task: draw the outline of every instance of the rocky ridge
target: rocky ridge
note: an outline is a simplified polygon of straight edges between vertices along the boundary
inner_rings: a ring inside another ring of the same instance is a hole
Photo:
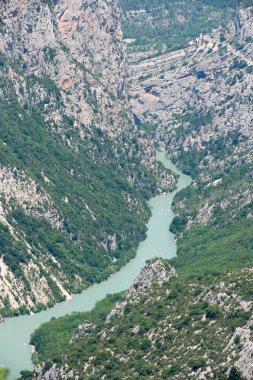
[[[162,259],[154,259],[147,263],[141,271],[140,275],[136,279],[126,293],[125,297],[125,301],[116,305],[116,306],[107,317],[107,323],[116,315],[123,315],[125,306],[129,304],[134,304],[140,302],[140,299],[148,290],[154,283],[160,286],[165,283],[169,281],[171,277],[176,276],[176,270],[167,263],[165,264]]]
[[[213,209],[219,207],[233,217],[239,213],[242,208],[251,204],[252,200],[252,153],[253,136],[251,115],[252,111],[252,82],[253,68],[252,51],[253,47],[252,22],[252,6],[239,11],[234,21],[208,35],[201,35],[196,41],[192,41],[187,48],[174,52],[143,59],[134,54],[130,58],[130,65],[129,72],[131,79],[131,102],[133,110],[140,123],[153,125],[153,135],[157,142],[165,145],[169,155],[182,164],[184,170],[198,177],[195,186],[219,188],[225,174],[236,168],[245,170],[245,176],[231,186],[229,198],[219,190],[213,193],[198,205],[196,221],[206,223],[213,217]],[[201,218],[209,213],[209,220]]]

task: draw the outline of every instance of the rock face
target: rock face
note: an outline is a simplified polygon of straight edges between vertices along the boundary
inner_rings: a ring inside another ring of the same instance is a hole
[[[235,35],[239,38],[240,41],[245,41],[249,43],[251,42],[251,44],[247,45],[245,50],[244,48],[244,50],[243,55],[248,59],[252,61],[253,57],[252,46],[252,30],[253,26],[252,13],[252,8],[250,8],[250,9],[246,11],[244,10],[240,10],[237,15],[234,23],[231,27],[231,32],[236,34]]]
[[[198,170],[198,184],[202,187],[215,187],[212,183],[220,173],[229,172],[236,168],[244,167],[247,172],[244,179],[234,185],[230,195],[215,197],[214,192],[219,193],[218,189],[222,183],[216,183],[217,187],[209,199],[202,200],[198,207],[196,222],[203,221],[205,223],[211,219],[214,206],[227,211],[233,219],[241,209],[252,202],[252,190],[251,172],[253,140],[252,117],[253,49],[252,6],[239,11],[234,21],[208,35],[202,35],[196,41],[192,41],[187,48],[171,53],[166,53],[153,57],[135,54],[130,57],[131,101],[133,111],[140,122],[152,124],[156,132],[156,138],[158,142],[163,141],[169,154],[182,162],[189,172],[194,173]],[[202,218],[204,209],[209,218]]]
[[[76,127],[82,136],[81,123],[88,127],[93,123],[106,129],[110,129],[112,133],[117,133],[124,123],[119,116],[120,100],[125,94],[124,86],[125,78],[125,55],[121,39],[120,11],[116,0],[104,1],[89,1],[73,0],[68,2],[63,0],[55,2],[34,0],[26,1],[13,0],[8,2],[2,2],[0,6],[2,31],[0,46],[0,51],[15,60],[22,60],[25,70],[37,76],[46,75],[52,79],[66,95],[64,101],[67,113],[75,118]],[[61,114],[56,108],[53,118],[62,119]],[[114,126],[110,123],[114,119]]]
[[[87,321],[80,325],[79,325],[74,334],[70,342],[70,343],[74,343],[80,340],[86,336],[88,336],[94,330],[96,326],[92,323],[88,321]]]
[[[235,131],[242,137],[235,149],[234,156],[238,152],[243,150],[249,159],[247,152],[252,143],[251,112],[252,58],[253,42],[252,25],[252,8],[239,11],[234,22],[225,29],[220,29],[209,35],[202,36],[186,49],[137,62],[135,56],[132,57],[132,65],[130,66],[132,102],[133,110],[140,119],[158,125],[157,134],[166,138],[170,132],[170,149],[178,149],[191,150],[195,147],[201,150],[208,149],[209,143],[221,136],[226,136]],[[197,110],[202,120],[195,120],[195,129],[191,128],[190,121],[191,110]],[[177,136],[176,129],[182,127],[181,133]]]
[[[235,365],[240,371],[243,377],[247,380],[252,379],[253,373],[253,368],[252,357],[253,353],[252,330],[252,320],[250,320],[245,326],[236,328],[233,336],[226,349],[228,353],[228,362],[235,361]],[[238,353],[238,344],[240,348]]]
[[[73,372],[68,370],[67,368],[63,369],[64,368],[59,368],[55,365],[53,365],[50,369],[46,370],[45,369],[43,365],[37,367],[37,374],[35,378],[33,379],[42,380],[67,380],[73,378]],[[76,380],[78,380],[79,377],[77,377]]]
[[[16,308],[23,312],[36,311],[57,301],[61,301],[99,279],[104,267],[116,267],[128,260],[128,242],[141,241],[145,235],[145,226],[143,222],[149,214],[144,195],[138,195],[138,189],[146,175],[153,177],[149,169],[142,168],[138,174],[130,158],[135,157],[139,163],[142,154],[138,144],[132,145],[133,124],[127,107],[125,81],[125,50],[123,45],[120,21],[121,14],[117,0],[59,0],[13,0],[0,2],[0,137],[1,153],[0,180],[0,232],[1,236],[0,269],[0,313],[11,315]],[[140,236],[136,237],[135,230],[128,218],[122,223],[118,220],[129,212],[142,226]],[[126,236],[126,224],[129,231],[133,236]],[[97,271],[101,265],[101,274]]]
[[[161,286],[164,283],[169,281],[171,277],[176,276],[176,272],[174,268],[167,263],[165,264],[163,260],[158,258],[150,261],[145,265],[140,274],[137,278],[133,283],[133,284],[130,288],[126,297],[127,299],[131,299],[133,295],[134,297],[139,293],[143,294],[143,292],[155,283]]]

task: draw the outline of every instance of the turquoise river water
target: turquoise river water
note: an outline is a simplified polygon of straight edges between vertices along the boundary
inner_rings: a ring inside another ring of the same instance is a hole
[[[156,257],[160,257],[168,259],[174,257],[177,251],[176,242],[173,234],[169,232],[169,228],[174,216],[171,206],[176,193],[191,184],[191,178],[181,172],[165,157],[165,153],[157,152],[157,160],[161,161],[164,166],[180,176],[178,182],[176,190],[166,195],[163,195],[152,198],[149,203],[152,210],[152,216],[148,224],[148,230],[146,239],[139,245],[136,257],[127,264],[121,270],[104,282],[93,286],[84,291],[80,294],[74,295],[72,299],[56,305],[52,308],[33,315],[6,319],[4,323],[0,324],[0,365],[11,369],[9,380],[17,378],[21,370],[33,368],[29,346],[30,337],[34,330],[39,327],[42,323],[49,321],[52,317],[59,317],[74,311],[87,311],[92,309],[97,301],[103,299],[106,295],[122,291],[127,289],[138,275],[145,264],[146,260]]]

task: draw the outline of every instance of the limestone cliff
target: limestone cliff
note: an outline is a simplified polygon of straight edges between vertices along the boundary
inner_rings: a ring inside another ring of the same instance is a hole
[[[252,61],[252,7],[238,12],[236,20],[225,28],[221,28],[209,35],[203,35],[195,41],[186,49],[137,62],[133,54],[130,69],[132,77],[132,106],[137,116],[142,120],[158,125],[157,137],[170,139],[170,147],[187,150],[191,149],[195,146],[201,149],[207,149],[210,141],[235,130],[247,138],[236,149],[242,148],[245,152],[247,146],[252,143],[252,134],[250,114],[251,107]],[[198,110],[204,117],[208,111],[212,114],[197,131],[190,127],[185,115],[194,109]],[[176,129],[182,125],[181,133],[177,136]]]
[[[106,318],[90,323],[86,316],[73,327],[71,339],[56,354],[54,358],[38,345],[37,353],[43,358],[30,377],[37,380],[113,378],[122,379],[211,379],[252,378],[252,324],[253,302],[251,287],[253,279],[252,264],[252,173],[252,77],[253,73],[252,50],[252,7],[240,10],[233,22],[193,41],[185,49],[172,53],[156,54],[139,53],[130,55],[131,105],[140,130],[138,135],[146,138],[148,128],[157,144],[195,178],[191,188],[177,195],[174,207],[177,214],[171,227],[178,237],[178,257],[172,260],[178,275],[170,264],[158,259],[148,263],[134,283]],[[112,231],[100,245],[108,250],[119,246],[118,237]],[[46,329],[44,346],[51,345],[55,334],[46,334],[57,322],[51,321]],[[93,208],[88,205],[91,215],[96,218]],[[50,197],[43,197],[44,202],[50,203]]]
[[[190,42],[187,48],[174,52],[151,56],[146,54],[131,54],[129,73],[131,77],[131,102],[133,110],[140,123],[148,123],[153,125],[154,134],[157,141],[165,146],[170,156],[182,163],[183,167],[197,178],[199,187],[215,188],[218,195],[221,184],[225,180],[226,174],[235,169],[239,170],[243,167],[247,174],[239,183],[234,182],[230,197],[219,194],[219,199],[214,195],[209,199],[201,200],[197,211],[196,222],[207,223],[212,217],[214,208],[218,207],[233,217],[243,208],[252,202],[252,168],[251,170],[253,141],[252,118],[253,51],[252,6],[239,11],[235,19],[225,27],[221,27],[210,34],[200,36],[197,40]]]
[[[1,153],[0,176],[0,232],[1,236],[0,269],[0,314],[9,315],[19,312],[36,311],[69,297],[73,293],[79,291],[91,283],[101,280],[117,269],[133,255],[133,249],[145,235],[145,225],[149,212],[145,201],[154,190],[153,175],[140,165],[138,171],[134,168],[140,164],[140,148],[132,143],[132,124],[126,100],[125,74],[125,50],[123,45],[120,20],[121,12],[116,0],[74,0],[68,1],[12,0],[0,2],[0,137]],[[151,179],[150,186],[141,180],[147,176]],[[137,224],[140,228],[136,235]]]
[[[115,134],[122,126],[123,122],[119,116],[120,100],[125,94],[124,86],[125,76],[125,53],[121,41],[122,37],[120,21],[120,12],[117,1],[67,1],[25,1],[14,0],[7,2],[2,2],[0,6],[1,16],[1,34],[0,51],[15,61],[21,60],[26,71],[37,76],[46,75],[52,79],[63,92],[63,101],[65,108],[65,113],[75,118],[75,127],[78,128],[81,136],[84,132],[82,124],[87,128],[94,123],[98,126],[112,130]],[[59,122],[62,118],[61,112],[57,108],[50,117]]]

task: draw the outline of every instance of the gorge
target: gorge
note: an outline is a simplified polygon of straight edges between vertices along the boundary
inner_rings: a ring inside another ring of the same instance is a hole
[[[169,194],[165,195],[161,195],[151,199],[149,203],[152,211],[152,216],[148,224],[147,238],[140,244],[135,258],[133,259],[117,273],[107,280],[86,290],[81,295],[74,295],[72,299],[56,305],[51,309],[29,316],[22,316],[14,318],[6,319],[4,323],[0,324],[0,339],[6,343],[0,347],[1,366],[10,368],[10,379],[16,379],[21,370],[33,368],[31,360],[31,354],[29,346],[30,338],[35,329],[52,318],[58,318],[72,312],[81,312],[90,310],[95,306],[96,302],[102,299],[108,294],[120,292],[127,289],[135,278],[138,276],[146,261],[156,257],[160,257],[166,259],[173,258],[176,254],[176,243],[173,234],[169,232],[169,228],[174,216],[171,207],[175,194],[188,186],[191,182],[190,177],[185,175],[177,170],[174,165],[165,158],[165,153],[157,152],[157,158],[166,168],[175,172],[179,177],[176,190]]]
[[[253,298],[252,294],[253,268],[253,123],[253,5],[251,0],[204,1],[158,0],[12,0],[0,2],[0,320],[5,320],[0,326],[0,364],[11,369],[10,378],[15,379],[21,369],[21,380],[63,380],[186,379],[249,380],[253,379]]]

